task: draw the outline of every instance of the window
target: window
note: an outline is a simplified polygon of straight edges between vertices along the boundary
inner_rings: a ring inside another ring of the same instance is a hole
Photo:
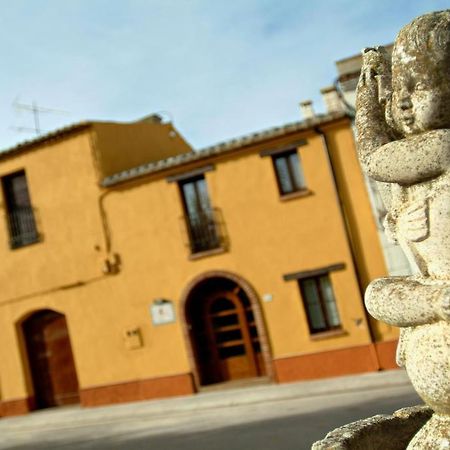
[[[296,149],[295,149],[284,152],[275,154],[271,157],[273,162],[280,194],[283,195],[294,193],[305,189],[305,181],[298,153]]]
[[[39,240],[33,210],[31,205],[29,193],[27,185],[26,176],[24,171],[20,171],[2,178],[2,184],[6,209],[10,238],[10,244],[11,248],[17,248],[37,242]]]
[[[214,249],[220,248],[220,243],[216,218],[213,209],[210,204],[205,177],[201,175],[178,182],[179,184],[182,196],[185,214],[185,219],[189,236],[191,251],[193,254]]]
[[[341,324],[330,279],[328,274],[321,275],[298,280],[305,309],[307,314],[309,327],[312,334],[341,328]]]

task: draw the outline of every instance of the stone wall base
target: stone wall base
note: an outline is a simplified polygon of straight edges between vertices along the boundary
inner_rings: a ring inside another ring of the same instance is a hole
[[[34,409],[35,402],[33,397],[26,397],[28,398],[8,400],[0,402],[0,417],[13,416],[22,415],[27,413]]]
[[[276,382],[287,382],[322,378],[397,368],[395,361],[395,353],[397,341],[389,341],[380,343],[304,355],[298,355],[284,358],[274,359],[273,364]],[[169,397],[195,394],[195,387],[191,373],[133,381],[108,385],[102,385],[85,388],[80,391],[80,401],[82,406],[88,407]],[[0,402],[0,416],[11,416],[25,414],[35,409],[33,397]]]
[[[273,363],[275,374],[275,380],[280,383],[293,381],[315,379],[353,374],[376,371],[383,369],[387,369],[398,368],[395,362],[395,352],[397,341],[390,341],[383,343],[371,344],[360,346],[303,355],[298,355],[284,358],[274,359]]]
[[[396,363],[396,351],[398,340],[392,340],[394,341],[379,342],[375,343],[375,349],[378,357],[380,368],[384,370],[395,369],[399,367]]]
[[[178,375],[127,382],[110,385],[98,386],[82,389],[80,392],[80,400],[81,406],[89,407],[153,399],[194,394],[195,390],[191,374],[182,374]],[[9,400],[0,402],[0,417],[13,416],[25,414],[35,409],[34,398],[29,398]]]
[[[134,381],[111,385],[98,386],[82,389],[80,392],[81,405],[88,407],[153,399],[194,394],[195,390],[191,373]]]

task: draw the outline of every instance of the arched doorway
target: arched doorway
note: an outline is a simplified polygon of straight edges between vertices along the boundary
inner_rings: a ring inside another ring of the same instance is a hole
[[[260,311],[255,311],[254,303],[256,299],[251,300],[245,289],[237,281],[226,277],[212,276],[203,279],[197,283],[190,289],[185,302],[186,321],[194,359],[197,370],[197,377],[200,385],[206,385],[240,379],[257,377],[267,375],[267,354],[268,348]]]
[[[64,315],[51,310],[42,310],[33,314],[22,323],[22,327],[34,390],[36,408],[43,408],[79,403],[79,395],[78,382],[66,320]]]

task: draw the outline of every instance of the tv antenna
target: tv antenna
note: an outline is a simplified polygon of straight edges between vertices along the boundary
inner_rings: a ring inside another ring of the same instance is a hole
[[[24,111],[31,112],[33,116],[34,122],[34,127],[23,127],[25,126],[17,127],[12,127],[16,130],[22,132],[33,132],[37,135],[40,135],[43,131],[40,125],[40,114],[47,113],[68,114],[68,112],[66,111],[50,108],[39,106],[37,102],[33,100],[30,104],[19,102],[19,100],[15,99],[12,104],[14,108],[18,111]]]

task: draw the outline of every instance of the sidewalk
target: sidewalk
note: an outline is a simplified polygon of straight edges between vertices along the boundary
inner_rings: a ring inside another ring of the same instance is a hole
[[[206,410],[212,408],[246,405],[280,400],[318,397],[330,394],[355,392],[386,387],[405,386],[411,385],[403,369],[388,371],[309,381],[286,384],[270,384],[208,392],[201,392],[195,395],[158,400],[147,401],[92,408],[82,408],[78,406],[62,407],[37,411],[23,416],[1,418],[0,423],[0,432],[18,432],[37,431],[79,427],[97,424],[112,424],[131,420],[172,415],[193,411]]]

